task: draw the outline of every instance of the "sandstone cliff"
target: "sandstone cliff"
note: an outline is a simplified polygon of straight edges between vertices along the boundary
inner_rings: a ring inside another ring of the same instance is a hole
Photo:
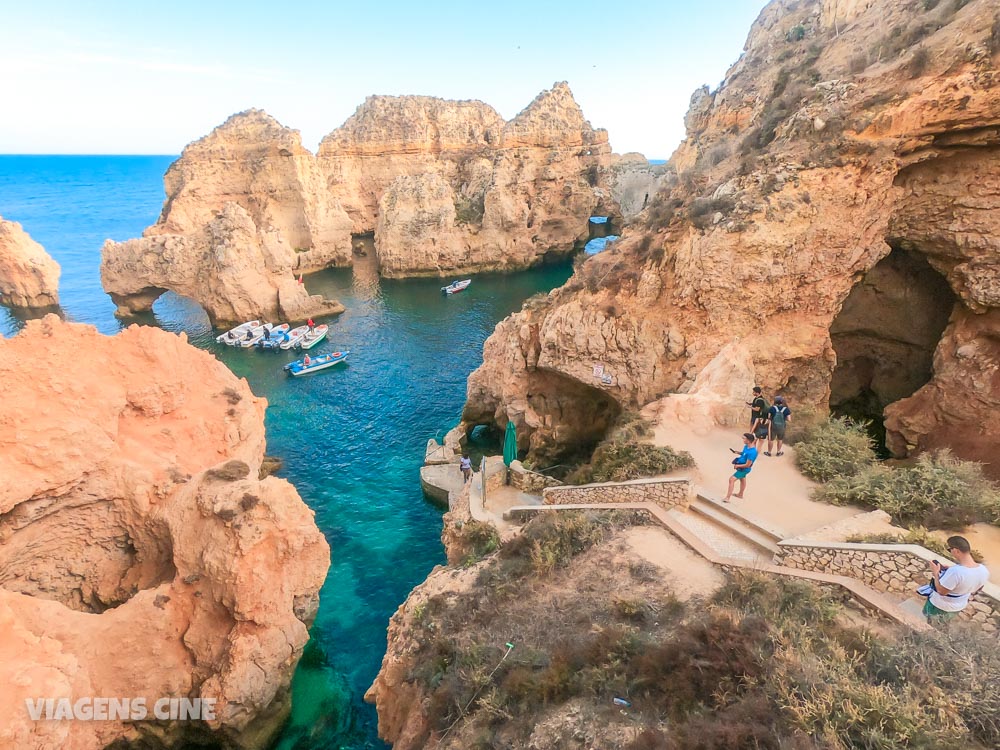
[[[66,324],[49,315],[0,345],[0,632],[0,747],[95,750],[120,742],[166,747],[213,741],[230,748],[264,748],[287,713],[290,677],[303,650],[329,563],[329,548],[295,489],[282,479],[257,480],[264,449],[264,402],[213,357],[158,329],[133,327],[110,339],[87,326]],[[29,721],[25,698],[144,697],[150,710],[160,697],[215,698],[214,722]]]
[[[698,373],[729,343],[739,338],[752,354],[757,380],[771,393],[784,392],[796,408],[827,409],[886,421],[888,447],[898,455],[948,445],[963,457],[994,462],[988,469],[1000,477],[995,447],[1000,437],[1000,300],[1000,85],[1000,22],[994,2],[918,4],[896,0],[776,0],[765,8],[750,32],[745,51],[717,91],[699,90],[692,98],[687,138],[670,161],[676,174],[610,252],[588,259],[565,287],[503,322],[486,344],[484,365],[470,378],[465,424],[516,422],[519,438],[539,459],[555,461],[572,449],[597,439],[617,412],[690,387]]]
[[[165,175],[166,200],[160,217],[141,240],[105,244],[103,283],[124,314],[147,308],[165,288],[189,296],[208,308],[214,320],[228,321],[231,310],[257,308],[242,318],[271,314],[276,293],[291,275],[351,263],[352,236],[373,234],[379,270],[383,276],[442,276],[479,270],[516,270],[567,255],[587,240],[590,215],[634,213],[657,179],[643,158],[618,158],[611,154],[606,131],[591,128],[565,82],[543,92],[509,123],[484,102],[444,100],[422,96],[369,97],[343,125],[324,138],[315,157],[302,147],[299,135],[257,109],[237,114],[204,138],[189,145]],[[221,215],[240,213],[241,235],[221,254],[212,228]],[[237,288],[226,278],[228,263],[251,269],[250,277]]]
[[[154,302],[167,290],[193,299],[205,309],[213,325],[219,326],[259,318],[273,322],[302,321],[312,316],[340,313],[345,309],[339,302],[308,294],[304,285],[297,282],[288,254],[276,232],[259,228],[245,209],[233,202],[227,202],[205,225],[188,234],[162,233],[118,243],[108,240],[102,250],[101,277],[103,286],[118,306],[118,314],[127,315],[151,309]]]
[[[42,246],[33,240],[18,223],[5,220],[0,216],[0,303],[14,308],[39,309],[58,306],[58,283],[60,272],[59,265],[46,252]]]

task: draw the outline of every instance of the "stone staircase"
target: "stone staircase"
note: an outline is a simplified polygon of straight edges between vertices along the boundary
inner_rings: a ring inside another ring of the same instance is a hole
[[[676,507],[666,510],[654,503],[608,503],[574,504],[511,507],[504,515],[506,520],[521,524],[536,513],[543,510],[604,509],[632,509],[644,511],[692,550],[714,564],[727,568],[741,568],[804,579],[845,589],[859,603],[913,629],[924,630],[928,627],[920,612],[923,602],[879,592],[859,580],[844,576],[783,566],[773,563],[774,555],[779,549],[778,543],[788,535],[700,490],[686,509]]]
[[[687,509],[674,508],[667,512],[671,518],[689,530],[712,548],[719,556],[743,560],[749,563],[771,563],[778,550],[778,542],[786,536],[783,532],[770,528],[762,522],[737,512],[725,504],[703,493],[698,493]]]

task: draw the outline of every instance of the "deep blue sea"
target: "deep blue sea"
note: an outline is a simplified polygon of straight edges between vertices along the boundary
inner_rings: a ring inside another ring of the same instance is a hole
[[[341,299],[348,310],[332,322],[329,340],[311,351],[315,354],[346,348],[352,351],[348,364],[307,377],[290,379],[281,368],[293,355],[233,349],[216,344],[206,317],[198,305],[172,294],[164,295],[140,323],[186,332],[192,344],[211,351],[270,402],[266,418],[268,453],[285,460],[280,475],[291,481],[316,514],[316,522],[332,546],[332,563],[309,646],[293,681],[293,716],[277,746],[283,750],[386,747],[377,739],[375,710],[361,699],[381,666],[388,618],[435,564],[443,563],[440,510],[424,500],[418,483],[426,439],[441,436],[459,420],[468,374],[481,363],[483,343],[496,324],[530,296],[562,284],[571,273],[568,264],[520,274],[475,276],[469,291],[445,298],[437,280],[386,281],[363,269],[324,272],[305,279],[310,291]],[[102,333],[115,334],[125,324],[114,318],[114,305],[99,286],[100,250],[104,240],[137,237],[157,218],[163,201],[162,175],[174,157],[0,156],[0,216],[17,222],[61,264],[60,296],[66,319],[95,325]],[[0,335],[13,336],[23,323],[0,307]]]

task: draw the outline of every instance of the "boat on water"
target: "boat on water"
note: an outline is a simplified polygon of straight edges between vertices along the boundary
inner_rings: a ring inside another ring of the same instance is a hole
[[[298,340],[297,347],[304,350],[310,349],[326,338],[329,329],[327,324],[322,324],[315,327],[310,331],[308,331]]]
[[[239,342],[239,346],[243,348],[248,348],[253,347],[261,340],[265,338],[265,331],[268,335],[267,338],[279,338],[290,328],[287,323],[276,325],[265,323],[264,325],[247,332]]]
[[[308,325],[301,325],[287,332],[283,337],[279,345],[281,350],[288,350],[297,346],[300,341],[309,331]]]
[[[350,353],[348,350],[344,350],[326,354],[311,358],[307,355],[302,359],[285,365],[283,369],[288,372],[290,376],[299,376],[312,373],[332,367],[345,361]]]
[[[465,290],[471,283],[471,279],[467,279],[463,280],[457,280],[448,285],[441,288],[442,292],[448,295],[454,294]]]
[[[261,327],[262,323],[258,320],[252,320],[244,323],[216,337],[216,342],[232,346],[239,345],[242,338],[244,338],[247,332]]]

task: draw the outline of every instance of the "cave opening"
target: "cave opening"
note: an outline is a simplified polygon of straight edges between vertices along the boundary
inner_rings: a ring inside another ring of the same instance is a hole
[[[830,410],[834,415],[867,422],[879,456],[889,457],[885,442],[884,411],[888,405],[911,395],[932,378],[933,356],[957,299],[944,277],[931,267],[923,255],[898,243],[885,258],[875,265],[851,291],[829,330],[837,361],[831,380]]]

